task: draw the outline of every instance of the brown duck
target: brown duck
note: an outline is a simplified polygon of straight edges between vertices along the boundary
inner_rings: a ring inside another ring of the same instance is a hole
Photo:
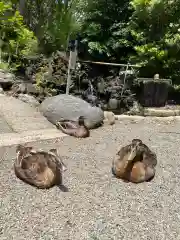
[[[61,185],[62,183],[62,173],[67,169],[63,162],[58,154],[56,149],[51,149],[47,152],[42,150],[36,150],[31,147],[26,147],[22,145],[18,145],[16,149],[16,154],[17,154],[14,166],[15,175],[20,179],[29,184],[37,187],[42,189],[45,188],[49,188],[55,185]]]
[[[117,177],[134,183],[138,183],[146,181],[150,181],[155,175],[155,167],[157,164],[157,159],[156,154],[149,149],[140,139],[133,139],[131,144],[121,148],[119,152],[116,155],[115,159],[113,160],[112,173]]]
[[[79,121],[65,120],[61,120],[56,123],[56,126],[59,130],[60,128],[62,132],[68,135],[73,136],[79,138],[85,138],[90,136],[90,132],[88,128],[86,126],[84,120],[86,119],[82,116],[80,116],[78,120]]]

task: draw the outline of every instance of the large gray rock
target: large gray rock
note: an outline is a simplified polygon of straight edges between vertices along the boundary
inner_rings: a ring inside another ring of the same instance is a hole
[[[54,124],[62,118],[70,120],[77,120],[79,116],[83,116],[86,118],[85,123],[89,129],[91,129],[97,127],[102,123],[104,119],[104,115],[103,111],[99,108],[97,107],[93,107],[88,103],[81,99],[70,95],[62,94],[60,95],[59,95],[47,98],[42,102],[40,106],[40,110],[43,114],[50,122]]]

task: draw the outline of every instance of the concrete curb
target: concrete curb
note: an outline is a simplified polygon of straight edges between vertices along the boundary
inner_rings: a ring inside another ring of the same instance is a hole
[[[176,109],[172,110],[173,109],[160,109],[148,108],[150,109],[145,109],[144,113],[146,117],[147,116],[163,117],[167,117],[176,116],[180,116],[180,110]]]
[[[68,136],[68,135],[65,134],[58,130],[53,128],[54,129],[44,129],[32,131],[26,131],[19,133],[10,133],[0,134],[0,147],[13,146],[13,145],[22,144],[39,141],[44,140],[56,139]]]
[[[149,108],[145,108],[144,111],[144,116],[161,117],[165,117],[180,116],[180,109],[161,109]],[[130,112],[126,112],[128,113],[124,115],[128,115],[132,116],[133,115],[138,116],[138,112],[136,115],[136,113],[131,115],[131,113]]]
[[[118,120],[122,120],[126,119],[129,120],[127,119],[132,120],[138,120],[151,119],[153,120],[154,119],[166,121],[173,120],[180,120],[180,116],[169,116],[165,117],[151,116],[145,116],[131,115],[127,115],[121,114],[123,115],[115,115],[115,119]]]

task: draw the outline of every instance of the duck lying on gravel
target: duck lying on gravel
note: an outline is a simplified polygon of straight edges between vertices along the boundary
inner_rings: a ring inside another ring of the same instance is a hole
[[[157,164],[157,159],[156,154],[149,149],[140,139],[133,139],[131,143],[131,144],[121,148],[116,155],[115,159],[113,160],[112,171],[113,175],[114,175],[118,178],[120,178],[134,183],[138,183],[146,181],[150,181],[155,175],[155,167]]]
[[[88,128],[86,126],[84,120],[85,118],[82,116],[81,115],[77,121],[67,120],[61,120],[56,123],[56,126],[59,130],[60,128],[62,132],[68,135],[73,136],[79,138],[85,138],[90,136],[90,132]]]
[[[49,188],[55,185],[60,185],[62,182],[62,172],[66,170],[67,169],[66,167],[59,156],[56,149],[51,149],[47,152],[42,150],[36,150],[31,147],[27,147],[22,145],[18,145],[16,149],[16,155],[17,153],[16,159],[14,163],[14,167],[15,175],[20,179],[29,184],[37,187],[42,189],[45,188]]]

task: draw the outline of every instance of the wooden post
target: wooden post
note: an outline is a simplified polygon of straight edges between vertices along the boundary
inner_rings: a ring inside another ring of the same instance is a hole
[[[68,71],[67,75],[68,73],[66,88],[66,94],[69,94],[69,91],[71,83],[71,71],[73,68],[74,70],[76,66],[77,52],[77,39],[75,42],[75,46],[74,51],[70,51],[70,54],[68,67]]]

